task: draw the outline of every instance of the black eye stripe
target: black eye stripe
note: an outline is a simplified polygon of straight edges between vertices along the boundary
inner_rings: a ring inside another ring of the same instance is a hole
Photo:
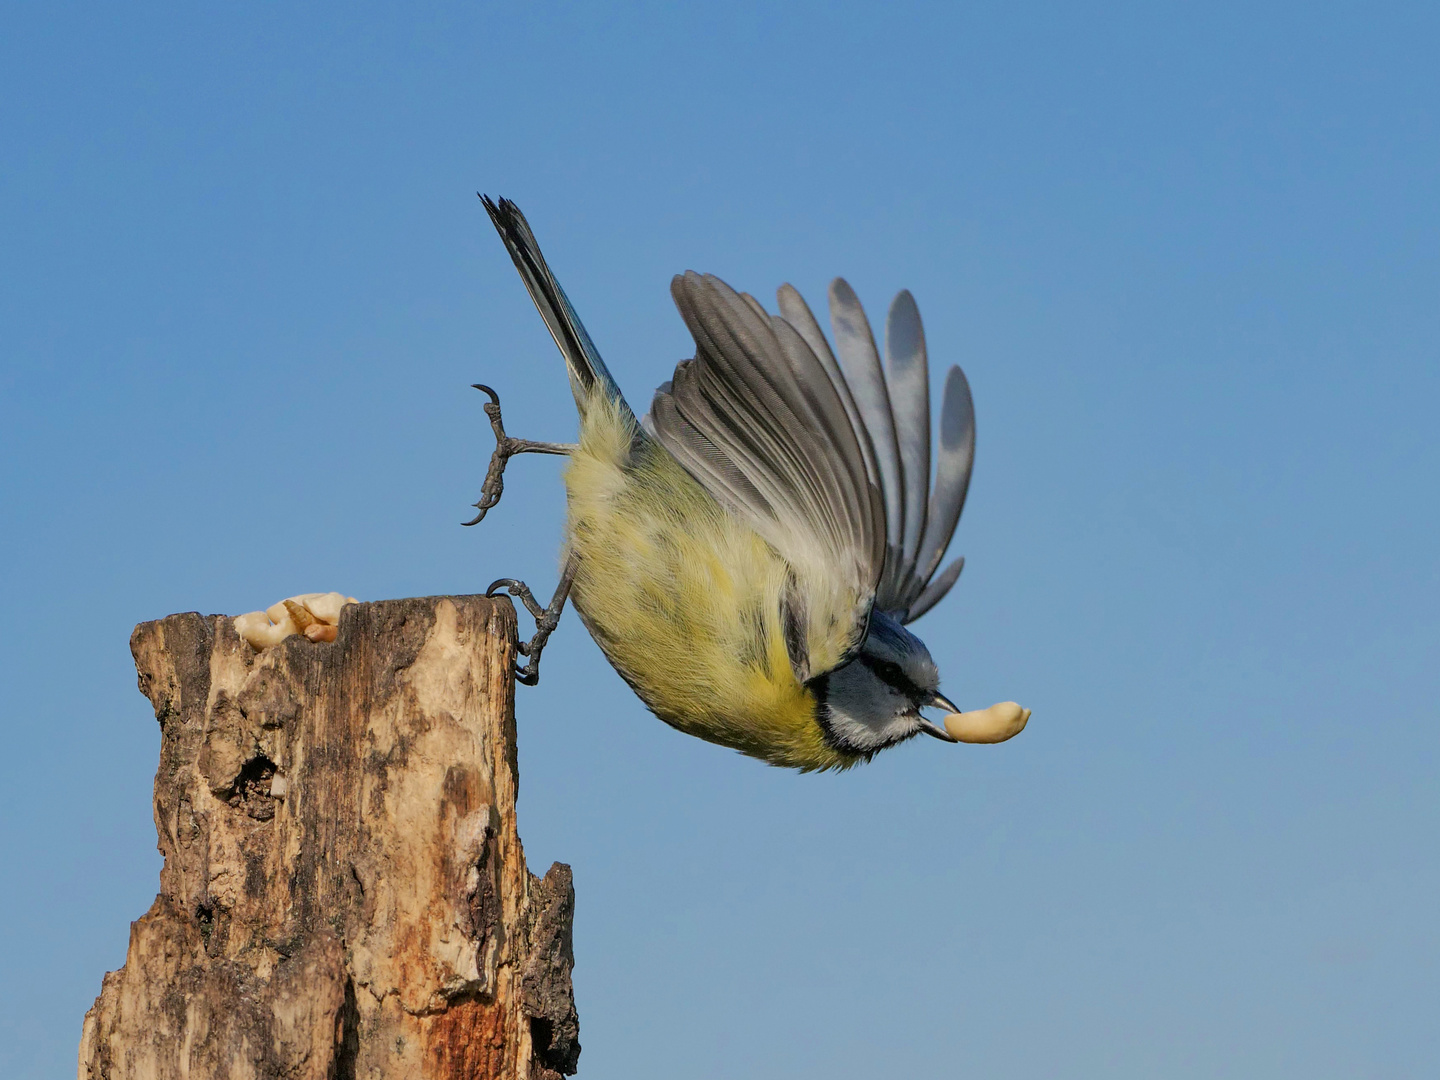
[[[858,659],[881,679],[896,689],[912,697],[921,692],[899,664],[892,661],[873,659],[862,654]]]

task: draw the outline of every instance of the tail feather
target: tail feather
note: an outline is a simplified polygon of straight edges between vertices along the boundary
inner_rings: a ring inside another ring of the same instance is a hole
[[[514,202],[501,197],[497,202],[482,194],[480,198],[508,251],[536,307],[565,359],[573,392],[578,406],[583,410],[598,383],[609,397],[629,412],[621,393],[562,288],[548,267],[526,219]]]

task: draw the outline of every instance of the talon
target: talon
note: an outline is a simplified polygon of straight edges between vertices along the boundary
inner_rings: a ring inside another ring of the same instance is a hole
[[[491,584],[485,594],[488,598],[492,598],[502,589],[508,591],[511,595],[519,598],[532,616],[539,620],[546,614],[546,609],[542,608],[535,599],[532,592],[525,583],[512,579],[499,579]]]
[[[566,567],[549,606],[542,608],[535,599],[531,590],[524,582],[513,579],[498,579],[487,588],[485,595],[491,599],[503,590],[519,599],[536,622],[536,632],[528,642],[517,642],[516,650],[519,655],[529,657],[529,663],[515,665],[514,676],[518,683],[534,686],[538,683],[538,666],[541,653],[549,637],[557,627],[577,568],[577,561],[572,555],[567,561]]]
[[[477,515],[462,525],[473,526],[483,520],[489,510],[499,502],[504,490],[503,475],[509,459],[516,454],[535,453],[565,455],[576,449],[573,445],[552,443],[510,437],[505,432],[498,394],[486,384],[471,384],[473,388],[483,392],[491,399],[482,406],[490,422],[497,443],[487,469],[480,499],[472,505],[478,510]]]
[[[486,394],[491,400],[483,405],[483,409],[490,422],[496,441],[496,446],[487,469],[480,499],[474,505],[478,512],[474,519],[461,523],[467,527],[475,525],[482,521],[490,508],[497,504],[503,493],[503,474],[509,458],[514,454],[515,448],[505,432],[498,395],[492,388],[483,384],[471,384],[474,388]]]
[[[522,582],[515,579],[497,579],[488,586],[484,596],[491,599],[503,590],[518,589],[529,591],[527,586]]]

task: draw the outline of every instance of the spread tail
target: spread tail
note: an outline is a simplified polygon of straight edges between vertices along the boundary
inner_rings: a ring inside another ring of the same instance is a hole
[[[525,217],[515,203],[502,197],[497,202],[482,194],[480,198],[511,256],[530,295],[566,362],[572,390],[579,408],[583,411],[597,383],[602,387],[607,396],[627,409],[621,393],[563,290],[548,267]]]

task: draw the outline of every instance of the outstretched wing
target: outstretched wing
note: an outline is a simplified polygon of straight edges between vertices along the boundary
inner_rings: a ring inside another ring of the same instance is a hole
[[[898,294],[887,318],[887,362],[883,367],[864,311],[847,283],[837,278],[829,291],[838,362],[804,299],[788,284],[779,289],[780,316],[770,315],[752,296],[737,293],[716,277],[688,272],[672,281],[672,295],[696,342],[696,356],[678,366],[672,381],[660,386],[644,425],[714,497],[747,520],[793,567],[798,578],[787,592],[788,618],[808,628],[805,670],[815,675],[834,666],[858,640],[873,605],[907,623],[921,616],[947,593],[963,569],[963,557],[936,573],[963,510],[973,459],[975,431],[972,398],[962,370],[952,366],[945,383],[933,490],[929,484],[932,455],[928,361],[919,311],[908,291]]]
[[[752,297],[739,295],[716,277],[689,272],[672,280],[672,295],[696,342],[696,356],[678,365],[673,380],[658,390],[644,425],[716,499],[740,515],[787,561],[795,577],[785,590],[786,622],[804,630],[804,655],[798,667],[813,675],[834,667],[861,638],[885,561],[885,512],[879,487],[871,480],[871,453],[850,418],[843,380],[837,383],[801,333],[784,318],[767,314]]]
[[[919,618],[947,593],[963,569],[963,557],[936,573],[954,532],[965,501],[973,462],[975,435],[973,403],[968,383],[959,366],[952,366],[947,375],[942,402],[934,485],[929,487],[932,451],[928,361],[923,328],[916,304],[907,290],[893,300],[886,323],[886,363],[883,368],[866,315],[849,284],[837,277],[829,289],[831,320],[839,361],[835,361],[811,311],[797,292],[787,284],[778,291],[781,314],[802,334],[851,405],[850,416],[863,442],[871,448],[871,476],[881,489],[886,515],[886,554],[875,598],[876,606],[906,623]]]

